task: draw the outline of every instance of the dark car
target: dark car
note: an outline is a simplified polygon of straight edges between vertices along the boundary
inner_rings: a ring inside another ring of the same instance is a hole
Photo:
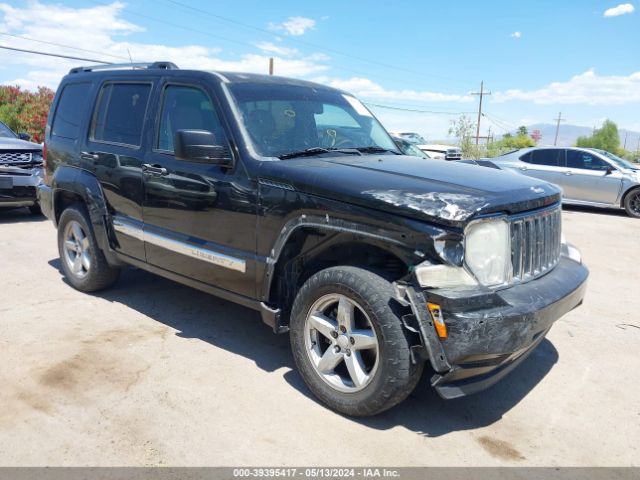
[[[17,134],[0,121],[0,208],[7,207],[27,207],[35,214],[40,214],[40,209],[37,202],[37,186],[42,180],[43,171],[42,166],[43,159],[42,154],[42,146],[29,141],[29,135],[24,133]]]
[[[414,389],[427,362],[436,371],[430,381],[444,398],[454,398],[484,389],[508,373],[542,340],[554,321],[583,302],[588,273],[577,250],[561,242],[560,189],[543,181],[468,165],[404,156],[370,111],[349,93],[313,83],[273,76],[181,70],[168,62],[145,65],[74,68],[62,81],[51,108],[46,131],[47,183],[39,187],[42,208],[57,227],[62,270],[70,284],[81,291],[95,291],[112,285],[123,265],[133,265],[254,309],[276,333],[290,332],[293,355],[301,376],[315,395],[330,408],[351,415],[374,415],[400,402]]]

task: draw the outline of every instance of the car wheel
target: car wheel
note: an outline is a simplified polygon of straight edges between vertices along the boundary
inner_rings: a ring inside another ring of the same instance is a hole
[[[32,215],[42,215],[42,211],[40,206],[37,204],[35,204],[28,207]]]
[[[412,392],[420,378],[424,367],[424,363],[412,364],[409,343],[392,299],[393,293],[391,284],[381,276],[361,268],[342,266],[320,271],[309,278],[297,294],[292,309],[290,324],[292,350],[296,364],[304,380],[313,393],[325,404],[336,411],[353,416],[368,416],[377,414],[401,402]]]
[[[76,289],[87,292],[95,291],[109,287],[117,280],[119,269],[113,267],[108,264],[102,252],[98,247],[88,214],[84,206],[76,204],[64,210],[60,218],[58,229],[58,248],[63,271],[66,278]]]
[[[627,214],[632,217],[636,218],[640,218],[640,187],[628,193],[625,198],[624,207]]]

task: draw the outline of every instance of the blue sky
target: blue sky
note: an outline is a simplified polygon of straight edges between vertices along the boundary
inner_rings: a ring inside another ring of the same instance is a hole
[[[135,61],[167,59],[183,67],[267,72],[268,56],[274,56],[276,73],[319,81],[349,90],[368,103],[425,111],[421,113],[371,107],[390,130],[415,130],[432,139],[446,137],[449,122],[460,113],[477,111],[477,98],[468,94],[479,89],[481,79],[493,94],[486,99],[482,133],[490,126],[498,134],[522,124],[549,122],[561,111],[568,123],[597,127],[607,116],[627,128],[640,130],[640,61],[637,51],[640,44],[639,14],[632,2],[575,0],[527,2],[425,1],[386,2],[326,0],[322,2],[280,1],[265,2],[245,1],[132,0],[127,2],[103,0],[0,2],[0,45],[113,61],[126,60],[130,54]],[[62,74],[78,62],[0,51],[0,82],[33,88],[40,84],[55,88]]]

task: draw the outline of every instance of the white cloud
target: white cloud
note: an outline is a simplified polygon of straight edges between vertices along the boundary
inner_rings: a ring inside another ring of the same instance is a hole
[[[572,104],[595,105],[622,105],[640,102],[640,71],[626,76],[601,76],[591,69],[583,73],[575,76],[564,82],[555,82],[536,90],[525,91],[517,89],[496,92],[492,95],[491,102],[504,102],[516,100],[530,102],[537,104]]]
[[[300,52],[296,49],[277,45],[271,42],[262,42],[255,44],[257,48],[267,53],[278,55],[285,57],[290,57],[298,55]]]
[[[222,70],[267,73],[269,56],[276,56],[275,71],[278,75],[301,77],[320,74],[328,69],[327,61],[329,57],[323,53],[302,54],[296,50],[266,42],[256,45],[261,53],[247,53],[231,58],[224,58],[224,53],[220,48],[197,45],[170,46],[124,40],[131,34],[144,31],[143,27],[123,20],[122,15],[125,5],[117,1],[108,5],[83,8],[72,8],[58,4],[43,3],[36,1],[18,9],[0,2],[0,31],[13,35],[32,38],[63,45],[76,46],[93,52],[74,50],[2,35],[2,45],[115,62],[128,62],[130,53],[135,62],[162,60],[172,61],[183,68],[194,68],[206,70]],[[0,50],[0,63],[3,67],[0,84],[16,84],[32,89],[40,85],[56,88],[61,78],[73,67],[91,62],[73,60]]]
[[[635,9],[633,5],[629,3],[625,3],[608,9],[604,12],[604,17],[614,17],[622,15],[629,14],[633,13]]]
[[[283,31],[287,34],[293,36],[300,36],[305,34],[309,30],[314,28],[316,24],[315,20],[309,18],[298,16],[288,17],[287,20],[279,24],[269,23],[269,28],[276,31]]]
[[[402,100],[407,101],[430,102],[452,102],[461,103],[474,101],[473,97],[469,95],[451,94],[427,91],[418,91],[409,89],[397,90],[388,90],[369,79],[360,77],[353,77],[346,80],[320,78],[316,80],[322,83],[326,83],[333,87],[344,90],[364,98],[371,98],[383,101],[395,101]]]
[[[517,39],[520,39],[522,37],[522,33],[520,31],[516,31],[512,33],[511,32],[510,37]]]

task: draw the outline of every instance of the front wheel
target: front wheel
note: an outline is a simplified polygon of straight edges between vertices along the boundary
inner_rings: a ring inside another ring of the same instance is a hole
[[[632,217],[636,218],[640,218],[640,187],[628,193],[625,199],[624,207],[627,214]]]
[[[375,415],[395,405],[406,398],[414,389],[422,374],[423,364],[412,364],[410,353],[410,346],[392,300],[393,291],[390,283],[379,275],[361,268],[344,266],[325,269],[311,276],[300,290],[293,304],[290,325],[292,350],[297,367],[309,388],[324,404],[339,412],[356,416]]]

